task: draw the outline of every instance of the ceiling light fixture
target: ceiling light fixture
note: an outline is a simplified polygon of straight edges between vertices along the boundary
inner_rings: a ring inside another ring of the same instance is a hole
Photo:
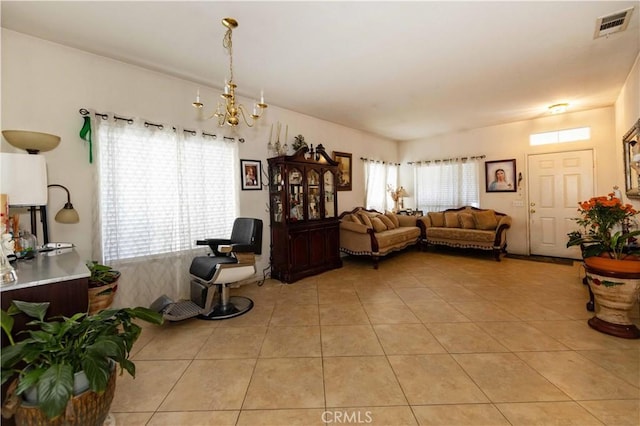
[[[567,103],[557,103],[559,104],[555,104],[548,107],[551,114],[558,114],[566,112],[568,108],[569,104]]]
[[[215,117],[218,119],[218,126],[222,127],[225,124],[235,127],[240,123],[239,117],[240,115],[247,126],[252,127],[261,116],[264,110],[268,105],[264,103],[264,93],[261,92],[260,102],[255,103],[249,120],[246,115],[244,106],[240,104],[236,104],[235,91],[237,86],[234,82],[233,75],[232,31],[238,26],[238,22],[232,18],[223,18],[222,23],[227,29],[223,41],[223,47],[228,51],[230,59],[229,64],[229,79],[225,80],[224,91],[220,96],[225,100],[223,105],[219,102],[216,110],[208,119]],[[205,106],[200,101],[200,95],[198,89],[195,102],[191,103],[194,107],[199,109]]]

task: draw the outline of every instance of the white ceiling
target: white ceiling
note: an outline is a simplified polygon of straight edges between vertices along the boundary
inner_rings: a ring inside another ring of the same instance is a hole
[[[215,87],[220,89],[228,72],[228,57],[221,44],[225,29],[221,24],[222,17],[234,17],[240,24],[233,34],[234,77],[241,95],[255,98],[263,88],[267,103],[397,140],[426,138],[443,133],[538,117],[547,113],[546,106],[559,102],[570,102],[572,111],[612,105],[640,50],[640,1],[504,2],[239,2],[75,2],[41,2],[1,1],[2,27]],[[593,40],[597,17],[635,6],[627,31]],[[218,100],[204,99],[211,106]]]

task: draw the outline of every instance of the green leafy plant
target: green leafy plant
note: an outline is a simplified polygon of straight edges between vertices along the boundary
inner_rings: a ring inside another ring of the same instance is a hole
[[[86,262],[86,265],[90,271],[91,274],[89,278],[89,287],[92,288],[99,287],[110,284],[118,280],[120,276],[120,272],[116,270],[109,266],[101,264],[96,261]]]
[[[11,345],[2,349],[2,384],[17,376],[16,396],[33,387],[37,388],[39,408],[51,419],[63,413],[68,402],[73,396],[74,372],[85,371],[91,391],[99,393],[105,391],[110,376],[113,372],[114,364],[120,365],[120,375],[126,371],[135,378],[135,364],[129,360],[130,351],[141,332],[141,327],[134,322],[134,318],[154,324],[163,324],[162,314],[142,307],[104,310],[94,315],[78,313],[70,317],[54,317],[44,320],[49,303],[33,303],[14,300],[7,311],[1,310],[0,323]],[[34,319],[27,323],[29,329],[13,334],[14,316],[22,313]],[[16,337],[25,335],[21,341]]]
[[[575,221],[584,229],[569,233],[567,247],[580,245],[582,249],[582,254],[584,258],[605,254],[612,259],[624,259],[638,254],[637,250],[629,250],[629,242],[635,239],[635,236],[640,235],[640,230],[630,231],[633,218],[639,213],[629,204],[622,204],[621,200],[611,193],[606,196],[593,197],[587,201],[580,202],[578,210],[582,216]]]

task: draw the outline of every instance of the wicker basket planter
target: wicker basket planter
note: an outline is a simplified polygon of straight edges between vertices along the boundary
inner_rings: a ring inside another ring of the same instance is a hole
[[[116,370],[115,367],[110,377],[106,389],[103,393],[99,394],[92,391],[87,391],[70,399],[64,414],[53,419],[49,419],[37,406],[26,405],[19,402],[14,414],[15,422],[17,426],[34,426],[38,425],[57,426],[102,426],[108,414],[114,396],[116,384]]]
[[[88,288],[88,295],[89,300],[88,304],[88,313],[92,315],[110,307],[113,302],[117,288],[118,280],[114,281],[116,282],[98,287]]]

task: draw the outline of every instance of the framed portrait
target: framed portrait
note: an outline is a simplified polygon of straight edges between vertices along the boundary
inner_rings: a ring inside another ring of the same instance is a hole
[[[338,162],[338,170],[336,190],[339,191],[352,191],[352,154],[348,153],[333,151],[333,160]]]
[[[486,185],[486,192],[517,192],[516,175],[516,159],[508,159],[510,160],[486,161],[485,163]]]
[[[262,190],[261,177],[261,161],[257,160],[250,160],[240,159],[241,167],[241,190]]]

